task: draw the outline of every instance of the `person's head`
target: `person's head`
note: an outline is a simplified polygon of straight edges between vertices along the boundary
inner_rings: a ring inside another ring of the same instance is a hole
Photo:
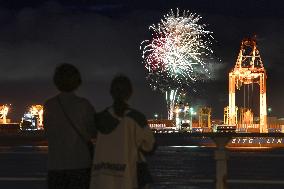
[[[54,83],[58,90],[62,92],[71,92],[77,89],[81,84],[81,76],[79,71],[76,67],[71,64],[65,63],[63,63],[56,67],[55,72],[53,78]]]
[[[123,75],[118,75],[113,79],[111,84],[110,93],[114,101],[126,101],[131,97],[132,93],[132,86],[131,82],[129,78]]]
[[[132,86],[131,82],[129,78],[123,75],[117,75],[112,81],[110,89],[110,93],[114,101],[114,109],[115,113],[119,116],[123,116],[124,112],[128,107],[128,106],[126,103],[127,99],[128,101],[132,94]]]

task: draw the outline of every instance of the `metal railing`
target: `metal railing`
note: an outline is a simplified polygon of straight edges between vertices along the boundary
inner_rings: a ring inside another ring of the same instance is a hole
[[[217,189],[228,189],[227,183],[259,183],[259,184],[263,183],[267,183],[271,182],[271,184],[284,184],[284,181],[271,181],[255,180],[251,181],[247,180],[227,180],[227,166],[228,154],[228,150],[226,146],[231,139],[234,138],[250,137],[254,138],[259,137],[264,138],[268,137],[275,138],[284,138],[284,133],[172,133],[170,134],[162,133],[155,134],[159,143],[159,139],[166,137],[167,144],[164,143],[163,145],[175,145],[178,143],[184,145],[188,142],[187,138],[194,137],[208,137],[212,139],[216,145],[214,154],[214,158],[216,162],[216,166],[215,187]],[[215,182],[212,180],[207,180],[207,182]]]

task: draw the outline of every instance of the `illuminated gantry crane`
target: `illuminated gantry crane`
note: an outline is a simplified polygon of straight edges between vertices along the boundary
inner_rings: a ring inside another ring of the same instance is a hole
[[[203,128],[204,127],[212,128],[211,127],[211,108],[207,107],[202,107],[201,109],[200,107],[198,112],[199,118],[199,127]]]
[[[244,38],[241,43],[241,47],[236,64],[233,70],[229,74],[229,115],[228,120],[229,118],[229,124],[236,125],[236,117],[237,115],[235,101],[235,89],[240,89],[242,85],[250,85],[255,83],[259,84],[260,92],[259,90],[260,96],[260,115],[259,113],[260,121],[259,123],[260,127],[260,132],[267,132],[267,115],[266,92],[266,80],[267,76],[258,50],[255,38]]]
[[[224,116],[223,123],[226,125],[230,124],[229,123],[229,106],[226,106],[224,109]],[[237,115],[238,110],[238,107],[235,107],[235,112]],[[235,118],[235,124],[239,123],[238,122],[237,116]]]
[[[39,130],[43,129],[43,106],[41,105],[32,105],[29,109],[27,113],[26,112],[22,118],[21,125],[20,123],[21,130]]]
[[[38,121],[38,128],[42,128],[43,126],[43,106],[41,105],[33,105],[30,109],[31,114],[36,117],[37,117]]]
[[[0,106],[0,119],[3,124],[6,124],[7,122],[7,115],[9,111],[9,107],[7,105],[4,105]]]

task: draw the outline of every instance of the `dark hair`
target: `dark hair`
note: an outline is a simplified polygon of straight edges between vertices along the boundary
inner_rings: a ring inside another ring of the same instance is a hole
[[[131,97],[132,93],[132,85],[130,79],[126,76],[122,75],[118,75],[113,79],[111,84],[110,93],[114,101],[113,106],[115,113],[119,116],[123,116],[123,115],[125,111],[128,107],[128,104],[125,102]]]
[[[56,67],[55,72],[53,78],[54,83],[59,91],[64,92],[71,92],[77,89],[81,84],[81,76],[79,71],[74,65],[66,63],[63,63]]]

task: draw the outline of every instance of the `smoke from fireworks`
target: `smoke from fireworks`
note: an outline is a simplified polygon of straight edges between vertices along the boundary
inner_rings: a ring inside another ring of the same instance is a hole
[[[190,13],[187,10],[180,14],[179,9],[177,9],[177,14],[172,11],[169,14],[165,15],[161,22],[156,25],[151,25],[149,28],[152,33],[152,39],[143,41],[141,44],[140,48],[143,52],[142,53],[143,62],[148,72],[147,80],[150,81],[150,84],[153,89],[158,89],[162,91],[166,91],[170,89],[176,89],[184,86],[199,80],[204,80],[210,78],[210,73],[207,67],[206,62],[213,52],[210,47],[211,43],[210,39],[212,39],[211,32],[206,30],[204,24],[199,24],[201,17],[198,15]]]

